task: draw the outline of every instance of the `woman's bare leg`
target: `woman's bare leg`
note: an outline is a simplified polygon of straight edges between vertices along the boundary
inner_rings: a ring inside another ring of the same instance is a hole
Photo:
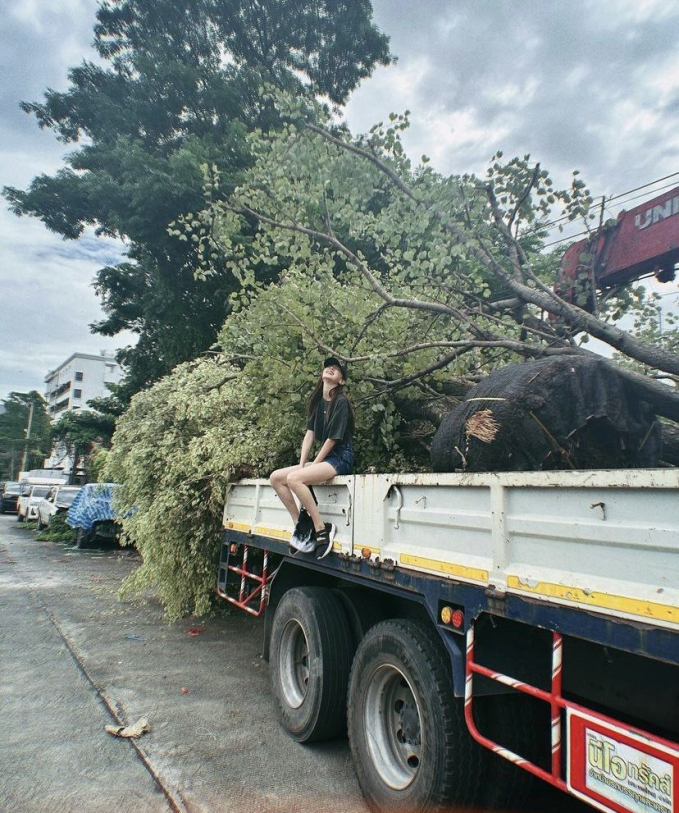
[[[292,493],[287,484],[287,479],[289,474],[297,470],[303,470],[298,463],[297,465],[276,470],[270,476],[269,481],[272,487],[279,497],[288,511],[295,525],[299,518],[299,509]]]
[[[337,473],[335,469],[330,463],[322,462],[312,464],[304,468],[296,467],[287,475],[287,487],[300,501],[309,514],[314,524],[314,528],[318,531],[324,529],[324,524],[313,496],[308,486],[323,483],[335,477]]]

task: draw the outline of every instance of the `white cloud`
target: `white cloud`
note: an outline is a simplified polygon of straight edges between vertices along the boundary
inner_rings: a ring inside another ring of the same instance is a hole
[[[64,241],[33,218],[16,218],[5,206],[0,207],[0,400],[13,390],[43,389],[45,374],[75,351],[98,353],[101,349],[113,350],[135,342],[136,337],[129,332],[113,338],[92,335],[88,325],[104,316],[91,283],[97,268],[120,259],[122,248],[119,242],[94,238],[90,229],[82,241]],[[39,99],[46,87],[66,89],[68,68],[96,55],[90,47],[96,0],[22,0],[8,5],[3,33],[0,37],[0,62],[10,80],[0,90],[2,104],[0,164],[0,184],[24,188],[37,173],[51,174],[60,168],[69,146],[57,141],[52,132],[39,130],[34,119],[19,110],[19,101]]]
[[[352,95],[346,115],[353,130],[363,133],[393,111],[411,110],[413,124],[404,141],[414,160],[426,153],[440,172],[481,172],[494,151],[501,148],[507,156],[529,153],[551,170],[558,183],[566,183],[573,168],[581,169],[594,192],[617,193],[679,170],[679,6],[663,0],[577,0],[559,5],[538,0],[502,4],[492,0],[456,0],[455,4],[431,0],[373,0],[377,24],[391,37],[398,64],[380,69]],[[47,232],[38,221],[15,218],[4,209],[0,215],[0,399],[8,390],[39,387],[45,372],[75,350],[93,351],[125,345],[134,337],[103,338],[90,335],[87,324],[102,317],[91,283],[95,270],[116,256],[121,248],[110,241],[65,242]],[[54,173],[68,148],[19,110],[19,101],[40,99],[46,87],[65,89],[68,68],[96,57],[91,45],[96,0],[7,0],[0,39],[0,68],[7,79],[0,87],[0,182],[24,188],[38,172]]]
[[[652,0],[579,0],[557,6],[537,0],[502,5],[490,0],[464,0],[444,6],[437,0],[421,0],[416,5],[402,0],[374,0],[375,20],[392,39],[392,49],[399,57],[398,65],[381,69],[352,96],[347,113],[350,124],[363,132],[387,110],[411,108],[413,128],[404,141],[414,157],[424,152],[435,159],[435,167],[444,172],[479,171],[498,148],[508,155],[529,153],[551,170],[558,182],[566,183],[572,169],[579,168],[595,190],[620,192],[675,170],[679,159],[679,62],[675,46],[679,32],[679,9],[675,4]]]
[[[101,307],[91,284],[94,272],[103,265],[120,257],[120,244],[111,240],[98,240],[89,234],[84,241],[68,242],[46,231],[39,222],[26,218],[17,219],[8,211],[0,211],[0,271],[2,294],[0,301],[0,399],[13,390],[42,389],[45,374],[75,351],[96,353],[103,349],[117,349],[136,340],[130,332],[114,338],[91,335],[88,324],[102,317]]]

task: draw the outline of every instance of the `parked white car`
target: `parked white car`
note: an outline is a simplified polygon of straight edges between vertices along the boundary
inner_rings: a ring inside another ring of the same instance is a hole
[[[82,488],[78,486],[69,486],[60,485],[51,487],[45,497],[39,500],[37,521],[39,530],[49,525],[52,517],[59,511],[66,511],[71,505],[77,494]]]
[[[38,511],[38,503],[50,490],[51,486],[47,485],[40,485],[22,484],[22,490],[17,502],[17,521],[20,522],[28,521],[37,519]]]

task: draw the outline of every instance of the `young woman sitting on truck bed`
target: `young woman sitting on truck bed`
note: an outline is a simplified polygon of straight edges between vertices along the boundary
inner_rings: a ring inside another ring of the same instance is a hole
[[[306,433],[303,440],[299,464],[274,471],[270,477],[270,482],[297,526],[300,515],[294,496],[298,498],[313,522],[314,530],[310,542],[299,544],[297,533],[293,535],[291,545],[303,552],[320,551],[319,558],[323,558],[331,551],[336,530],[334,524],[323,521],[309,486],[319,484],[337,475],[351,474],[353,466],[352,434],[354,427],[353,409],[345,392],[347,373],[346,367],[335,356],[325,359],[320,379],[308,400]],[[316,439],[321,443],[321,447],[313,462],[307,465],[307,460]]]

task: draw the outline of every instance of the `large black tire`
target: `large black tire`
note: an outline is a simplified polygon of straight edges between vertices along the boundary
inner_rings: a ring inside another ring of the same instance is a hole
[[[343,732],[346,726],[346,701],[349,676],[354,649],[350,626],[339,599],[329,590],[317,587],[293,588],[284,595],[276,610],[271,632],[270,671],[281,723],[290,735],[299,742],[309,742],[331,738]]]
[[[37,531],[42,531],[46,526],[46,525],[42,523],[41,519],[39,514],[38,513],[37,522]]]
[[[424,623],[410,620],[396,619],[382,622],[370,629],[358,649],[352,668],[349,691],[348,726],[352,757],[359,784],[371,810],[381,813],[427,813],[450,809],[457,805],[474,805],[479,795],[485,757],[483,750],[469,735],[464,720],[463,701],[454,697],[450,660],[432,628]]]
[[[24,522],[25,520],[25,519],[18,511],[17,513],[17,522]]]
[[[340,600],[347,616],[353,634],[354,647],[357,648],[360,642],[371,627],[387,618],[385,611],[376,595],[376,591],[364,591],[359,588],[346,587],[344,588],[333,588],[332,591]]]

